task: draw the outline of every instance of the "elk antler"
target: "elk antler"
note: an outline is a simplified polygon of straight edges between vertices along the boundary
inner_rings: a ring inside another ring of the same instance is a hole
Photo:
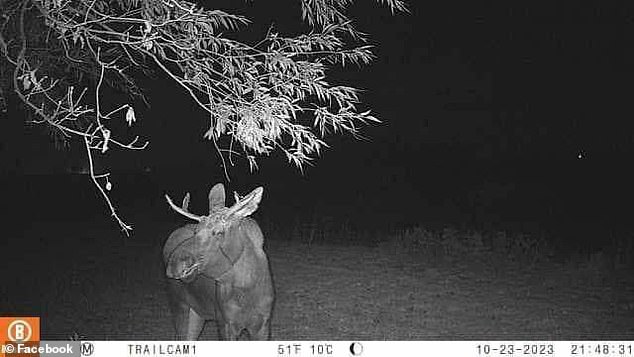
[[[263,189],[262,187],[258,187],[235,203],[232,207],[228,208],[226,215],[230,220],[235,218],[234,216],[238,217],[239,219],[248,216],[257,210],[260,201],[262,196]]]
[[[165,193],[165,197],[168,203],[171,207],[174,210],[184,216],[193,220],[200,222],[203,220],[204,216],[198,216],[189,212],[185,209],[188,205],[188,202],[187,195],[183,201],[183,204],[184,208],[179,207],[174,204],[170,197],[166,194]]]
[[[189,192],[184,196],[183,201],[181,207],[183,210],[188,211],[189,211],[189,206],[190,198],[190,194]]]

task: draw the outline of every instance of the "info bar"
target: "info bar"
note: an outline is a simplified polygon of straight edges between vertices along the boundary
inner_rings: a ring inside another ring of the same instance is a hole
[[[122,357],[217,356],[238,357],[243,356],[282,357],[357,357],[412,356],[439,357],[444,356],[469,357],[523,356],[530,357],[540,356],[549,357],[561,357],[565,356],[576,357],[590,356],[613,357],[634,357],[634,341],[600,341],[593,341],[280,341],[258,342],[200,341],[185,342],[167,341],[81,341],[80,348],[81,356],[100,357]]]

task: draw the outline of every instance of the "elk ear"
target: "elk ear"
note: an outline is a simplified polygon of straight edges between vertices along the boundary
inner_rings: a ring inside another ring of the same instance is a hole
[[[237,220],[246,217],[250,215],[257,210],[259,204],[261,200],[263,192],[263,187],[258,187],[231,207],[229,210],[228,216],[229,220]]]
[[[225,207],[225,191],[223,183],[218,183],[212,187],[209,193],[209,213],[211,214]]]

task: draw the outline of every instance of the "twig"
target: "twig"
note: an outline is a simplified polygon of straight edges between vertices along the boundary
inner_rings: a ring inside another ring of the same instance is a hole
[[[107,193],[106,193],[98,182],[94,170],[93,161],[90,144],[87,138],[88,137],[84,137],[84,141],[86,149],[89,166],[89,170],[91,179],[99,191],[106,202],[111,213],[121,228],[124,233],[128,236],[131,230],[133,229],[131,225],[126,224],[119,216],[116,211]]]

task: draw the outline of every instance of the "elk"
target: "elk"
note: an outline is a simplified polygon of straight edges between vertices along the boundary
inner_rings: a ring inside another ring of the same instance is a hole
[[[207,320],[215,320],[221,337],[226,340],[237,340],[245,329],[251,339],[265,340],[270,338],[270,320],[274,297],[274,291],[267,257],[263,249],[263,234],[257,222],[248,216],[255,212],[262,197],[263,187],[258,187],[244,197],[236,197],[236,203],[230,207],[225,207],[225,190],[223,184],[218,183],[209,191],[209,216],[199,216],[188,212],[189,193],[185,196],[181,207],[176,206],[169,196],[165,196],[171,208],[182,215],[197,222],[180,227],[171,233],[164,245],[163,256],[166,269],[168,296],[175,326],[177,339],[197,340]]]

